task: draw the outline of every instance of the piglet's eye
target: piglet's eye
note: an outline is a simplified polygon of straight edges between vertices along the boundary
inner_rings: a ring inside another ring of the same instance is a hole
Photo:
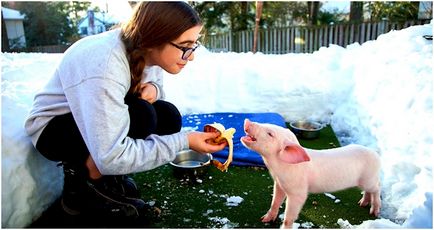
[[[271,132],[267,132],[267,133],[270,137],[274,137],[272,133]]]

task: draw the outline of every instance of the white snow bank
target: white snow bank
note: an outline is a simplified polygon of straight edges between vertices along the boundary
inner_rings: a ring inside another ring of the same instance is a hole
[[[348,220],[339,219],[337,223],[341,228],[351,229],[352,228],[366,229],[381,228],[389,228],[396,229],[400,228],[427,229],[432,229],[432,193],[425,193],[426,199],[424,204],[414,209],[409,218],[401,225],[393,222],[388,219],[380,219],[364,221],[362,224],[353,226]]]
[[[165,75],[165,86],[167,99],[177,105],[183,114],[217,112],[278,112],[288,121],[300,119],[313,119],[332,124],[342,144],[359,143],[372,147],[380,153],[382,161],[382,195],[383,207],[380,214],[382,218],[375,222],[386,222],[405,227],[414,227],[416,223],[407,220],[420,218],[416,226],[432,226],[432,207],[424,204],[426,192],[432,192],[432,156],[433,142],[432,129],[433,125],[432,112],[432,41],[425,40],[421,35],[432,34],[432,24],[391,32],[363,45],[353,44],[346,48],[335,46],[323,48],[312,54],[265,55],[260,53],[210,53],[202,47],[196,51],[194,60],[177,76]],[[48,79],[62,55],[46,54],[2,54],[2,227],[26,227],[60,194],[62,183],[60,169],[37,154],[24,134],[23,123],[32,102],[33,95]],[[421,206],[431,214],[426,216],[413,210]]]
[[[382,160],[382,198],[383,202],[382,211],[382,217],[392,219],[399,223],[405,220],[416,206],[423,203],[425,191],[432,191],[433,137],[433,104],[432,41],[428,41],[422,38],[422,34],[432,34],[432,26],[412,27],[402,31],[394,31],[379,37],[376,41],[364,43],[361,50],[358,46],[347,47],[350,55],[345,59],[357,62],[352,69],[354,84],[353,92],[347,97],[347,101],[336,110],[332,118],[332,125],[339,136],[346,136],[341,138],[341,142],[355,142],[376,148],[380,152]]]
[[[34,150],[30,139],[25,133],[23,126],[26,117],[32,104],[35,92],[44,85],[61,55],[21,54],[2,54],[1,59],[2,67],[1,80],[2,94],[1,100],[2,121],[1,125],[2,129],[1,149],[2,163],[2,227],[24,227],[30,224],[59,196],[63,183],[61,171],[54,163],[47,160]]]

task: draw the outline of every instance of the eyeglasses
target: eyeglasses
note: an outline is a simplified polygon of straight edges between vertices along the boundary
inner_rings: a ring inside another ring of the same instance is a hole
[[[175,44],[171,42],[168,43],[175,47],[181,50],[182,52],[183,50],[183,53],[181,57],[183,60],[187,60],[191,55],[200,45],[199,43],[196,43],[196,46],[192,48],[182,47]]]

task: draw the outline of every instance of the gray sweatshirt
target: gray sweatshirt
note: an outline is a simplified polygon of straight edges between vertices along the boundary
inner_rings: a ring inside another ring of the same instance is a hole
[[[175,158],[176,152],[188,148],[187,133],[183,132],[163,136],[151,135],[145,139],[134,139],[127,137],[130,123],[128,107],[124,102],[124,98],[129,90],[131,82],[129,66],[124,45],[120,38],[120,28],[100,34],[84,38],[78,41],[65,52],[63,58],[45,87],[35,96],[33,107],[28,118],[25,123],[25,128],[35,146],[44,128],[53,117],[71,112],[94,161],[102,174],[107,175],[125,174],[149,170],[170,162]],[[162,87],[162,69],[157,66],[145,68],[142,82],[150,82],[157,87],[158,99],[164,99],[164,94]]]

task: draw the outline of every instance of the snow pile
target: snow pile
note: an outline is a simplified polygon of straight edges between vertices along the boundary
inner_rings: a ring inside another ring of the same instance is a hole
[[[352,81],[351,76],[347,77],[352,66],[339,64],[346,49],[338,46],[333,46],[329,48],[324,48],[314,54],[265,55],[261,53],[254,54],[250,53],[210,53],[206,50],[200,48],[195,55],[196,59],[187,65],[185,70],[177,75],[166,74],[165,81],[166,96],[168,100],[174,102],[184,114],[220,112],[277,112],[289,120],[308,118],[316,119],[329,122],[333,112],[346,98],[351,91]]]
[[[55,163],[47,160],[39,154],[36,154],[30,139],[25,133],[23,126],[24,121],[33,102],[34,95],[38,89],[44,85],[61,55],[19,54],[2,54],[1,58],[2,68],[1,72],[2,80],[1,84],[2,90],[1,96],[2,104],[1,108],[2,114],[2,142],[1,146],[2,166],[2,227],[24,227],[31,224],[32,220],[37,217],[60,195],[63,184],[62,173]]]
[[[410,217],[401,225],[397,224],[393,222],[388,219],[384,219],[368,220],[359,225],[353,226],[348,220],[338,219],[337,224],[342,228],[348,229],[355,228],[363,229],[382,228],[390,228],[394,229],[401,228],[415,228],[432,229],[432,217],[433,219],[432,212],[432,194],[430,195],[426,195],[426,199],[424,204],[414,209]]]
[[[432,190],[432,182],[433,116],[433,104],[432,41],[428,41],[422,38],[422,34],[432,34],[432,26],[410,28],[403,31],[394,31],[379,37],[376,41],[363,44],[362,49],[354,45],[347,48],[351,55],[344,59],[357,63],[352,70],[352,74],[354,81],[353,91],[342,106],[339,106],[332,117],[332,126],[341,138],[341,143],[350,142],[363,144],[375,148],[380,152],[383,163],[382,168],[382,198],[383,202],[382,211],[382,217],[393,219],[399,223],[408,218],[411,211],[418,204],[422,204],[425,198],[424,193]]]
[[[383,219],[364,222],[363,227],[387,227],[387,223],[401,227],[432,226],[432,164],[433,135],[432,102],[433,81],[432,76],[432,41],[425,40],[422,36],[433,32],[431,24],[391,32],[363,45],[353,44],[345,48],[333,45],[311,54],[266,55],[259,53],[211,53],[202,47],[196,51],[194,61],[189,63],[181,73],[175,76],[165,74],[166,99],[176,104],[183,114],[222,112],[275,112],[281,114],[288,121],[300,119],[312,119],[331,124],[342,144],[359,143],[375,148],[382,157],[382,196],[383,206],[380,214]],[[24,134],[23,123],[32,103],[33,95],[48,79],[62,55],[51,54],[2,54],[2,227],[25,227],[45,209],[48,204],[58,196],[62,185],[61,172],[55,165],[37,154]],[[349,223],[342,226],[357,227]],[[218,218],[216,222],[226,220]]]

